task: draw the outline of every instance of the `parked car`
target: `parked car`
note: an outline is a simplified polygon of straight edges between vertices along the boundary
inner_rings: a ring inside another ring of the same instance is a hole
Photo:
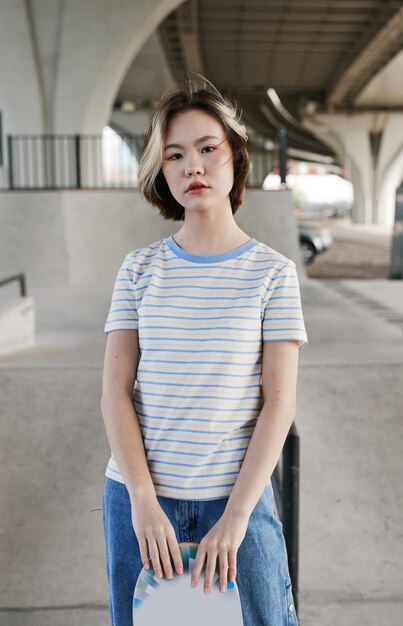
[[[333,244],[333,237],[330,229],[326,228],[304,225],[298,225],[300,248],[303,260],[306,265],[312,263],[317,255],[328,249]]]

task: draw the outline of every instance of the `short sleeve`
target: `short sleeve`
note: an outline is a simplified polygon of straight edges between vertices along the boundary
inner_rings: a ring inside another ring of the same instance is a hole
[[[104,327],[104,333],[108,334],[111,330],[134,330],[138,329],[138,320],[136,296],[135,281],[136,275],[130,259],[130,253],[125,258],[118,272],[113,290],[110,308]]]
[[[308,341],[302,310],[298,277],[294,261],[289,260],[275,275],[268,278],[266,282],[263,297],[262,342],[289,340],[298,340],[298,349],[300,350]]]

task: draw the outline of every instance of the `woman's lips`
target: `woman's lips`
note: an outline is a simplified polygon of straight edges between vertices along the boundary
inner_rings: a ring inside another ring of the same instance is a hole
[[[194,194],[195,193],[199,193],[208,189],[208,187],[203,186],[201,187],[195,187],[188,190],[188,193]]]

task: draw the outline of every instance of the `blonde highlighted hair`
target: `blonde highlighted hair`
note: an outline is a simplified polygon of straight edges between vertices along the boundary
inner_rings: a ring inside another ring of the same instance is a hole
[[[232,150],[234,166],[234,182],[230,194],[230,200],[233,215],[243,202],[247,178],[249,171],[249,156],[247,148],[247,136],[245,127],[241,122],[235,106],[217,90],[211,82],[199,73],[184,73],[184,78],[177,83],[173,83],[163,95],[155,107],[148,127],[145,132],[143,150],[139,165],[138,180],[140,194],[151,204],[158,207],[160,213],[165,219],[177,221],[184,219],[184,207],[177,202],[170,191],[162,170],[164,142],[169,122],[172,116],[189,110],[199,110],[209,114],[221,124],[230,144]]]

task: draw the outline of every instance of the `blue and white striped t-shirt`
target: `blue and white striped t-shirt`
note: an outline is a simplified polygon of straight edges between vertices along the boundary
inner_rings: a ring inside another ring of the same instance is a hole
[[[202,256],[187,253],[170,236],[127,254],[118,272],[113,292],[111,305],[105,325],[105,333],[121,329],[138,329],[139,361],[133,393],[133,404],[140,424],[148,466],[157,495],[181,499],[208,500],[229,496],[237,478],[258,416],[263,406],[262,386],[262,341],[298,340],[299,349],[308,341],[302,313],[299,286],[295,263],[280,253],[253,238],[243,245],[222,254]],[[123,479],[112,453],[105,475],[122,483]]]

